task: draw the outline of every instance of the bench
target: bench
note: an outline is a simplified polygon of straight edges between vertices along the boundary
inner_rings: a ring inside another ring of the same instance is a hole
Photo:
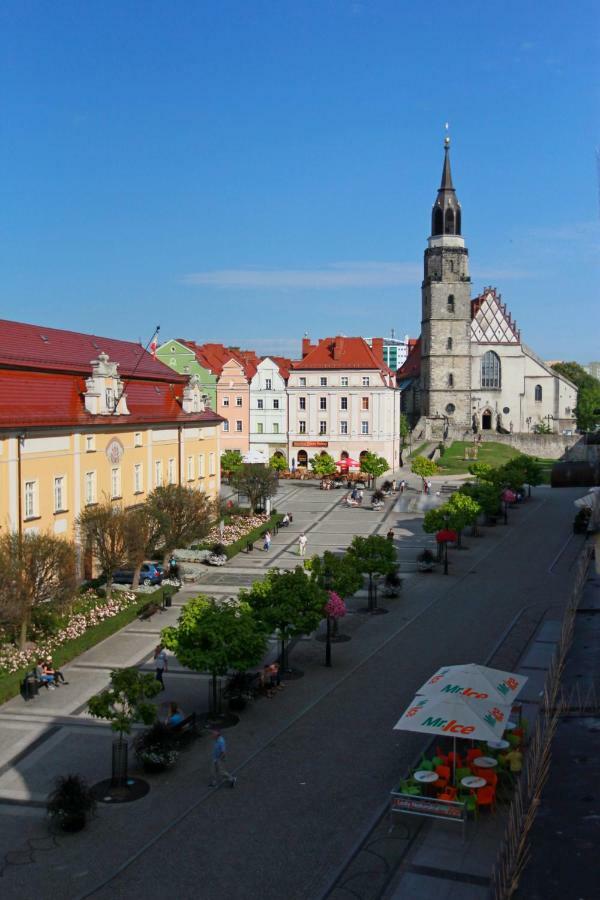
[[[440,487],[440,492],[446,494],[451,494],[457,491],[458,489],[455,485],[445,484]]]

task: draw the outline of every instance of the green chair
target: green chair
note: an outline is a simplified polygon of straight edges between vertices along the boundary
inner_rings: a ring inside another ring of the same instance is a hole
[[[421,790],[420,786],[415,784],[411,784],[406,781],[401,781],[399,788],[400,792],[404,794],[415,795],[421,795]]]
[[[423,758],[419,764],[418,768],[419,770],[434,771],[434,765],[432,761]]]
[[[460,767],[456,769],[456,782],[459,783],[461,782],[462,778],[468,777],[472,775],[471,769],[467,767]]]
[[[432,764],[432,770],[437,769],[438,766],[444,765],[444,762],[440,757],[437,756],[433,757],[431,762]]]
[[[470,794],[459,794],[458,801],[464,804],[468,814],[472,812],[476,820],[478,816],[478,808],[477,799],[475,795],[468,793]]]
[[[520,746],[521,741],[519,737],[515,735],[509,733],[506,738],[509,742],[512,748],[513,747],[514,748]]]

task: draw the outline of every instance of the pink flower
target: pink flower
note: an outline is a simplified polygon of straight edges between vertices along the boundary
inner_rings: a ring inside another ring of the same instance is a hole
[[[324,611],[327,616],[334,619],[340,618],[346,615],[347,611],[346,605],[343,599],[334,591],[329,591],[328,594],[329,598],[324,607]]]

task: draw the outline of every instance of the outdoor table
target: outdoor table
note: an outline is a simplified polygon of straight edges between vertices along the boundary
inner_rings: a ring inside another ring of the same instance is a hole
[[[461,784],[468,788],[475,789],[486,786],[486,782],[484,778],[473,776],[468,776],[461,779]]]
[[[510,747],[510,742],[503,739],[488,741],[487,744],[488,747],[495,750],[501,750],[506,749]]]
[[[473,765],[478,768],[492,768],[498,766],[498,761],[491,757],[479,757],[473,760]]]
[[[423,783],[431,783],[437,781],[440,776],[435,772],[427,770],[420,770],[415,772],[413,776],[414,780]]]

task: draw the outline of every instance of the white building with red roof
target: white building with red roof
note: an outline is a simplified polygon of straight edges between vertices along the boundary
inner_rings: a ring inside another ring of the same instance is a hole
[[[385,458],[393,469],[399,465],[400,443],[400,393],[396,386],[395,375],[385,364],[383,358],[383,339],[373,338],[371,347],[364,338],[339,335],[319,340],[314,346],[307,337],[302,341],[302,359],[291,364],[288,382],[289,423],[288,446],[289,465],[306,466],[311,458],[324,451],[337,459],[350,457],[357,460],[369,450]]]

